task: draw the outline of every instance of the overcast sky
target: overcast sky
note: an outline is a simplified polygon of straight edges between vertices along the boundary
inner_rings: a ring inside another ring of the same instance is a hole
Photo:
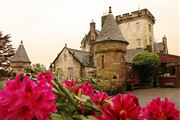
[[[54,60],[57,55],[62,49],[66,42],[68,47],[78,49],[80,49],[80,43],[83,37],[89,30],[89,24],[93,18],[96,23],[96,28],[100,31],[101,21],[101,17],[104,12],[108,12],[108,7],[112,5],[112,11],[114,16],[137,10],[146,8],[155,16],[156,20],[154,27],[154,33],[156,41],[161,41],[162,36],[166,34],[168,41],[168,46],[170,54],[180,55],[180,51],[179,24],[180,17],[179,16],[179,4],[178,0],[0,0],[0,31],[3,31],[4,34],[11,34],[12,38],[11,39],[13,45],[16,49],[19,45],[22,39],[29,57],[32,63],[40,63],[44,64],[48,67],[50,63]]]

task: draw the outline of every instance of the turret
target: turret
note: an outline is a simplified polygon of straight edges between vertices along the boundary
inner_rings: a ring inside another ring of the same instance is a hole
[[[24,46],[22,40],[15,54],[11,60],[11,67],[12,67],[14,71],[19,71],[26,67],[28,67],[31,63],[31,62],[27,54]]]
[[[128,43],[123,36],[120,29],[118,27],[111,10],[111,7],[109,7],[109,13],[106,18],[104,22],[104,24],[101,30],[97,39],[93,44],[94,50],[94,59],[95,63],[94,63],[97,70],[97,75],[102,78],[105,79],[109,80],[109,81],[111,88],[111,89],[115,89],[117,86],[123,88],[123,87],[125,83],[125,62],[124,55],[126,52],[126,50]]]

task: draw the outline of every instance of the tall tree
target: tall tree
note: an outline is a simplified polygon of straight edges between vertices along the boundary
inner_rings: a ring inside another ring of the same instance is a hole
[[[0,73],[1,75],[6,73],[9,72],[10,68],[10,61],[12,57],[14,54],[14,49],[11,44],[11,39],[10,41],[11,36],[9,34],[5,35],[3,35],[3,34],[0,30]]]
[[[139,53],[133,58],[133,63],[135,67],[139,72],[140,78],[140,83],[142,86],[145,85],[153,85],[151,84],[153,81],[152,76],[154,72],[155,71],[156,71],[160,63],[159,58],[160,57],[156,54],[157,53],[144,51]]]

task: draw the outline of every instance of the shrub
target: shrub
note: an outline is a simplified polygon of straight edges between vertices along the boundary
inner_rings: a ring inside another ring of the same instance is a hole
[[[83,83],[79,84],[74,80],[70,81],[53,80],[53,76],[48,72],[44,72],[37,75],[33,80],[26,76],[19,74],[15,79],[7,81],[4,88],[0,90],[0,119],[12,120],[13,119],[26,119],[33,120],[31,119],[42,120],[48,120],[52,118],[62,120],[123,120],[127,120],[131,119],[136,120],[176,120],[180,119],[180,111],[175,108],[175,104],[167,99],[166,97],[164,101],[161,101],[159,97],[153,99],[147,106],[143,107],[139,105],[138,99],[135,95],[131,94],[116,94],[113,98],[113,96],[110,97],[106,92],[98,91],[94,92],[94,87],[88,82]]]

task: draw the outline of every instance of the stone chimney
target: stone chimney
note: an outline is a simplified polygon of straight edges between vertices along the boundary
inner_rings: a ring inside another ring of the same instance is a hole
[[[96,26],[94,20],[92,18],[90,25],[90,31],[92,32],[96,30]]]
[[[165,35],[162,37],[162,42],[164,46],[164,53],[168,54],[167,39]]]
[[[167,46],[167,39],[165,35],[162,37],[162,41],[165,46]]]
[[[107,16],[108,15],[103,15],[101,18],[101,29],[102,29]]]

